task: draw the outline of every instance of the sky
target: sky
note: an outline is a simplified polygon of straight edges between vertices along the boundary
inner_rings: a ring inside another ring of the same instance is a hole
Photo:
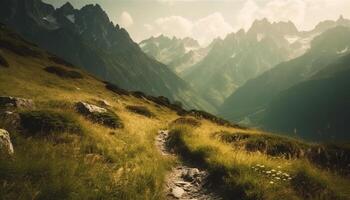
[[[87,4],[100,4],[110,17],[110,20],[124,28],[128,31],[134,41],[139,42],[152,36],[157,36],[163,34],[172,37],[191,37],[199,41],[202,45],[206,45],[215,38],[219,37],[223,38],[229,33],[237,31],[242,28],[247,30],[255,19],[267,18],[270,22],[279,21],[291,21],[301,30],[310,30],[319,22],[327,19],[336,20],[341,14],[346,18],[350,18],[350,0],[68,0],[75,8],[80,8]],[[67,0],[42,0],[58,7],[63,5]]]

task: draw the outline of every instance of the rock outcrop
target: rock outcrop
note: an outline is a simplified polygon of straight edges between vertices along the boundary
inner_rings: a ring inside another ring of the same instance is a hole
[[[33,100],[29,99],[20,98],[8,96],[0,96],[0,107],[13,107],[17,108],[30,109],[34,108],[34,104]]]
[[[0,153],[6,155],[10,155],[14,154],[14,151],[12,143],[10,138],[10,134],[6,130],[2,129],[0,129]]]
[[[89,104],[85,102],[78,102],[76,105],[77,110],[81,113],[84,114],[100,113],[104,113],[108,111],[104,108],[99,107],[95,105]]]
[[[76,107],[77,111],[88,119],[96,123],[98,123],[107,127],[112,128],[123,128],[124,126],[120,119],[118,115],[117,115],[113,112],[104,108],[94,105],[84,102],[78,102],[77,104],[76,102]]]

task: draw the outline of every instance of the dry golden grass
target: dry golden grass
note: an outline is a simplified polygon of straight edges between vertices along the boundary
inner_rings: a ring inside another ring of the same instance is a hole
[[[27,58],[2,50],[2,54],[9,63],[10,68],[0,68],[0,94],[33,99],[36,104],[36,110],[52,110],[70,113],[83,129],[83,134],[75,135],[64,133],[57,137],[35,138],[27,138],[4,122],[0,122],[0,128],[6,128],[12,130],[11,134],[16,154],[13,161],[0,159],[0,196],[11,199],[164,199],[163,188],[164,178],[176,161],[161,155],[154,143],[155,137],[159,129],[163,129],[178,117],[174,112],[166,108],[161,108],[150,102],[129,96],[119,96],[105,89],[104,83],[85,73],[83,79],[64,79],[44,71],[45,67],[55,65],[45,57],[39,58]],[[220,176],[224,175],[220,183],[227,193],[230,200],[230,195],[244,199],[304,199],[292,181],[275,181],[271,184],[272,178],[253,168],[257,165],[264,165],[264,169],[273,169],[280,170],[293,176],[300,174],[307,180],[312,180],[316,187],[311,187],[321,194],[328,195],[328,190],[344,199],[349,199],[349,180],[317,168],[305,160],[276,158],[257,152],[248,152],[216,138],[213,134],[220,131],[235,132],[253,134],[266,134],[257,130],[244,130],[219,126],[205,120],[200,120],[201,124],[198,128],[190,128],[186,126],[174,126],[169,128],[179,131],[181,141],[190,154],[200,158],[214,175]],[[123,129],[111,129],[91,122],[76,112],[73,105],[80,100],[96,104],[100,100],[107,100],[111,105],[110,109],[120,117],[125,126]],[[130,112],[126,109],[127,105],[144,106],[157,117],[149,118]],[[312,196],[312,199],[324,199],[330,196]],[[329,189],[319,192],[319,188],[324,186]]]
[[[201,157],[201,160],[213,174],[217,173],[222,179],[220,183],[222,188],[227,191],[228,199],[233,194],[240,198],[245,199],[303,199],[307,198],[314,199],[349,199],[349,189],[350,180],[325,170],[319,169],[306,160],[300,159],[285,159],[281,157],[274,157],[258,152],[249,152],[243,149],[222,141],[215,136],[215,133],[225,131],[233,133],[262,134],[267,134],[257,130],[244,130],[219,126],[210,122],[202,120],[202,124],[199,128],[195,128],[188,126],[182,126],[176,125],[171,127],[171,133],[180,134],[179,139],[178,146],[185,145],[182,151],[188,154],[183,156],[190,156]],[[316,183],[308,189],[301,188],[302,191],[298,190],[298,185],[307,180],[300,180],[300,183],[293,182],[294,178],[305,171],[310,172],[304,179],[310,179]],[[284,176],[276,176],[281,178],[277,179],[271,175],[264,172],[272,170],[280,171],[283,173],[287,173],[292,179],[283,180]],[[264,167],[257,170],[257,165]],[[303,196],[302,192],[306,192],[306,196]]]

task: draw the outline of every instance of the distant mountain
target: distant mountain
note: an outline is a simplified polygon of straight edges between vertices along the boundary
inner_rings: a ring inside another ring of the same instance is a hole
[[[138,45],[133,42],[126,30],[112,23],[106,14],[99,5],[87,5],[79,10],[73,8],[71,4],[67,3],[60,8],[56,9],[51,5],[41,2],[41,0],[2,0],[0,3],[0,21],[21,34],[24,38],[37,44],[41,47],[55,54],[103,79],[116,84],[122,88],[130,90],[139,90],[147,93],[151,95],[160,95],[183,102],[186,107],[203,108],[210,111],[214,111],[214,108],[193,91],[191,87],[178,77],[164,65],[152,59],[141,51]]]
[[[318,74],[322,74],[323,70],[328,69],[330,72],[332,68],[327,67],[348,53],[350,49],[350,28],[341,26],[338,27],[328,30],[315,38],[311,43],[311,48],[302,56],[280,64],[254,79],[250,80],[229,97],[222,106],[219,111],[221,115],[231,120],[241,121],[255,125],[262,125],[266,114],[266,109],[268,106],[275,110],[273,102],[277,101],[285,106],[290,105],[289,109],[292,110],[295,108],[292,100],[290,101],[275,100],[284,91],[288,90],[294,86],[298,88],[297,84],[317,78]],[[284,113],[285,117],[279,120],[291,119],[290,126],[297,120],[294,114],[295,119],[289,118],[289,113]],[[295,94],[293,89],[285,94]],[[305,98],[313,97],[305,95]],[[271,116],[277,116],[277,114],[271,114]],[[270,124],[269,120],[267,119],[266,123]],[[330,75],[325,72],[324,76]],[[321,96],[319,98],[329,98]],[[308,101],[315,101],[318,99],[310,100]],[[274,117],[267,117],[271,119]],[[283,98],[285,100],[289,98]],[[308,123],[306,120],[304,123]],[[332,89],[337,90],[337,88]]]
[[[197,41],[191,38],[185,38],[181,39],[174,37],[172,39],[163,35],[156,37],[152,37],[143,41],[139,44],[141,48],[146,54],[170,67],[174,72],[181,76],[183,72],[187,70],[206,56],[210,49],[210,46],[206,48],[202,48]]]
[[[299,34],[293,23],[289,22],[271,23],[268,20],[264,19],[255,21],[250,29],[246,33],[243,29],[235,33],[229,34],[225,39],[217,41],[213,46],[211,50],[205,58],[185,73],[184,79],[190,83],[201,93],[209,98],[213,104],[220,105],[234,91],[248,80],[257,76],[281,62],[290,59],[292,56],[290,44],[285,38],[286,34],[293,35]]]
[[[349,116],[350,112],[350,54],[347,54],[332,63],[322,70],[317,73],[307,80],[300,83],[282,92],[272,100],[265,112],[264,117],[261,123],[264,128],[270,130],[294,134],[301,137],[313,140],[325,140],[329,141],[350,140],[350,120]]]
[[[256,77],[280,63],[301,56],[310,48],[311,42],[314,38],[329,29],[340,25],[349,26],[350,21],[341,17],[336,21],[331,21],[321,22],[313,31],[299,31],[292,22],[277,22],[271,23],[266,19],[256,20],[248,31],[241,30],[236,33],[229,34],[226,38],[215,43],[212,47],[207,56],[194,66],[183,72],[183,78],[188,82],[203,95],[214,105],[220,105],[240,87],[244,85],[247,81]]]

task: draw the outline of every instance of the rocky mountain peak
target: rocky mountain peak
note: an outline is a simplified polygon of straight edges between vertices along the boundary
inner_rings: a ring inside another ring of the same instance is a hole
[[[299,32],[297,28],[293,22],[289,21],[286,22],[282,21],[280,22],[276,22],[272,24],[276,30],[277,31],[283,34],[289,34],[289,35],[293,34],[297,34]]]
[[[56,10],[59,11],[60,11],[64,13],[72,13],[74,11],[74,7],[71,5],[72,4],[68,2],[66,3]]]

